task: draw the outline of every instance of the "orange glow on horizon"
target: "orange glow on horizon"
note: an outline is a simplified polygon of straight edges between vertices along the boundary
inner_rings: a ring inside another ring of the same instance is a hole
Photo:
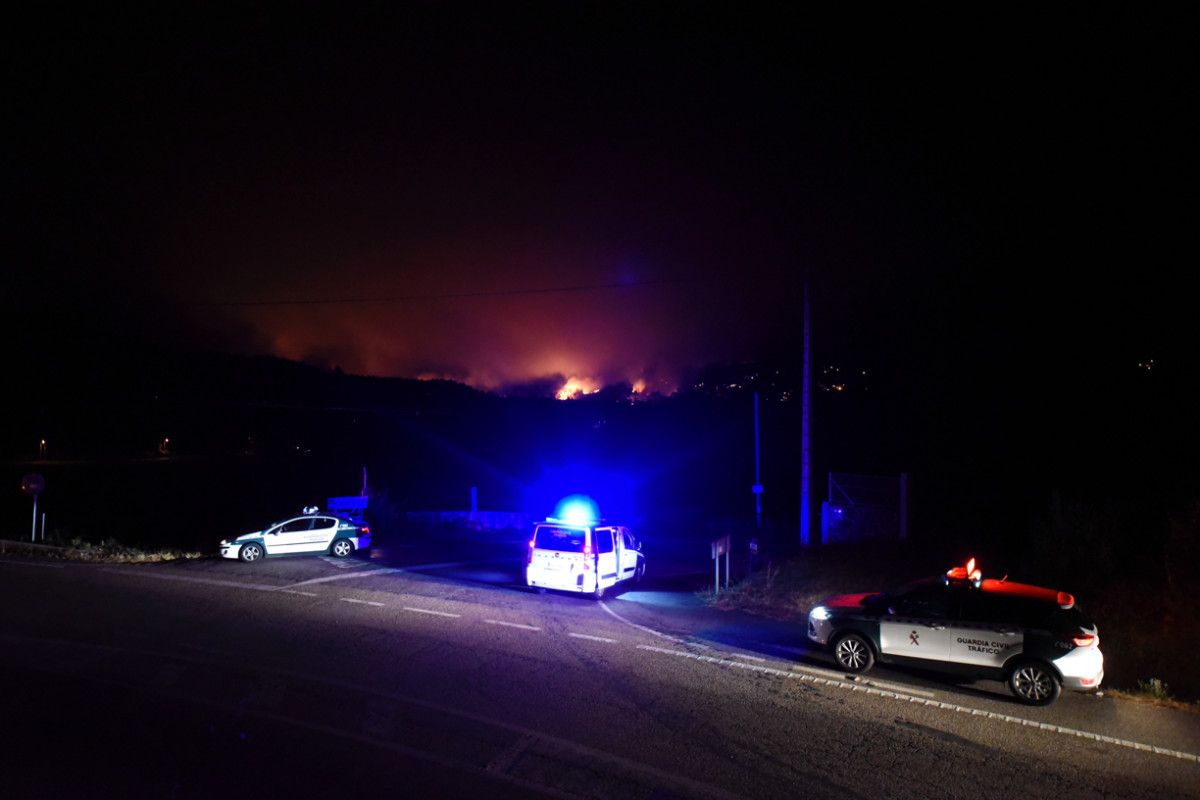
[[[570,377],[559,390],[555,394],[556,399],[561,400],[569,400],[584,395],[593,394],[599,391],[601,387],[600,382],[593,378]]]

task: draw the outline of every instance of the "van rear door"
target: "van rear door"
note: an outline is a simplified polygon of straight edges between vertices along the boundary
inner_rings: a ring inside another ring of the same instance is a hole
[[[597,556],[597,578],[601,586],[607,587],[616,583],[618,579],[618,571],[617,554],[614,543],[614,530],[610,528],[598,528],[593,530],[594,549]]]
[[[564,579],[584,571],[585,554],[587,542],[586,529],[551,525],[540,525],[535,528],[531,556],[531,566],[549,573],[559,575]]]

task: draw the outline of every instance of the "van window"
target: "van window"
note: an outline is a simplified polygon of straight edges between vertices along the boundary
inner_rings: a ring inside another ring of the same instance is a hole
[[[596,544],[596,551],[598,554],[612,552],[614,545],[611,529],[596,529],[594,532],[594,537]]]
[[[563,528],[548,526],[541,526],[536,529],[534,540],[534,547],[540,549],[582,553],[585,545],[585,534],[583,530]]]

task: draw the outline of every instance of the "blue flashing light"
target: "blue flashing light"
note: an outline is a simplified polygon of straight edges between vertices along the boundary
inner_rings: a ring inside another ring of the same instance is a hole
[[[584,495],[572,495],[563,499],[557,504],[553,518],[558,521],[571,525],[584,526],[591,526],[597,523],[599,519],[598,509],[592,499]]]

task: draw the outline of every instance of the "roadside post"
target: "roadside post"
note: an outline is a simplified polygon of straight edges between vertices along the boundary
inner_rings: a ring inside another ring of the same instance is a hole
[[[24,475],[21,482],[21,490],[25,493],[32,496],[33,500],[33,508],[31,530],[31,542],[35,542],[37,538],[37,528],[38,512],[37,508],[38,496],[45,488],[45,480],[42,475],[35,473]]]
[[[711,542],[711,556],[714,562],[714,594],[719,593],[720,589],[720,565],[721,557],[724,556],[725,560],[725,588],[728,589],[729,585],[729,576],[730,566],[729,562],[731,546],[731,537],[727,535]]]

